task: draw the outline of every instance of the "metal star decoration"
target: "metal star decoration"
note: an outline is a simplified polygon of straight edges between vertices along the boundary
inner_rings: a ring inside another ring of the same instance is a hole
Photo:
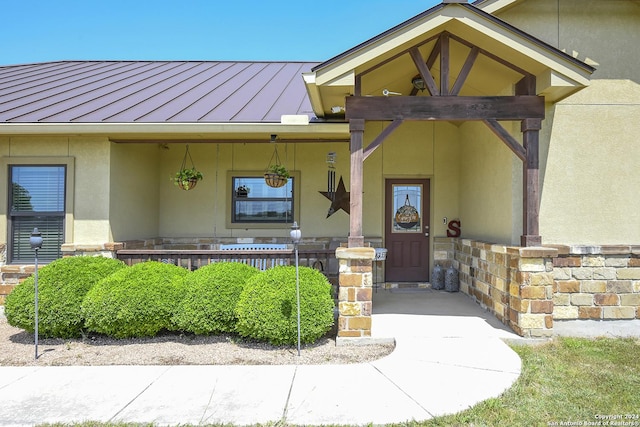
[[[336,190],[333,195],[328,192],[320,191],[318,192],[321,194],[332,202],[327,214],[327,218],[331,216],[334,213],[341,209],[345,211],[348,214],[350,214],[350,193],[346,191],[342,176],[341,176]]]

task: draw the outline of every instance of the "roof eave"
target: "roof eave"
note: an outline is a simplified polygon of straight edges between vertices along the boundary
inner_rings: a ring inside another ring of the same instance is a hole
[[[0,124],[0,135],[8,136],[27,135],[100,135],[112,138],[123,138],[158,139],[180,137],[187,139],[214,139],[221,138],[242,140],[248,136],[259,137],[266,135],[276,134],[280,136],[285,135],[302,140],[306,139],[313,140],[318,138],[339,140],[349,136],[348,126],[346,123],[311,122],[304,124],[270,123],[4,123]]]

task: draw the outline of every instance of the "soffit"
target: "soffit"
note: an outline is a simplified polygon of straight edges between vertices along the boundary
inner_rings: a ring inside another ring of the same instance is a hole
[[[408,96],[411,90],[411,78],[418,72],[407,50],[418,45],[423,58],[427,58],[435,45],[437,36],[445,31],[511,64],[525,72],[538,76],[538,93],[546,96],[548,100],[557,100],[589,84],[589,78],[593,68],[546,44],[494,17],[466,4],[441,4],[329,61],[322,63],[304,76],[315,113],[321,116],[331,115],[331,107],[344,105],[344,97],[353,95],[356,75],[363,73],[361,83],[361,95],[380,95],[383,89]],[[524,75],[481,54],[476,61],[460,95],[470,96],[511,94],[515,83]],[[455,78],[471,48],[454,40],[451,44],[451,75]],[[430,70],[437,80],[439,65],[437,60]]]
[[[512,7],[518,3],[520,3],[525,0],[478,0],[472,3],[474,6],[486,12],[491,14],[505,10]]]

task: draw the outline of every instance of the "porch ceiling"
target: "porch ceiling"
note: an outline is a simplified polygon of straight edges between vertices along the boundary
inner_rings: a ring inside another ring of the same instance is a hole
[[[537,76],[537,94],[542,95],[549,101],[556,101],[588,85],[593,68],[486,13],[468,4],[449,3],[437,6],[333,59],[321,64],[303,75],[315,114],[322,117],[332,116],[332,107],[344,107],[344,97],[354,95],[357,75],[361,75],[361,95],[381,96],[386,88],[391,94],[410,95],[412,89],[411,80],[418,72],[408,50],[417,46],[423,58],[427,58],[434,49],[439,33],[448,32],[453,36],[450,47],[450,74],[457,77],[471,49],[470,44],[500,60],[482,54],[478,56],[460,92],[464,96],[513,95],[513,85],[527,73]],[[429,69],[437,84],[440,73],[439,60]]]

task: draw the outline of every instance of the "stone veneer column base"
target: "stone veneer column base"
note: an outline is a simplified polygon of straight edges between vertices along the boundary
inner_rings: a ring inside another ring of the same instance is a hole
[[[353,343],[361,344],[366,342],[371,335],[372,289],[372,267],[376,249],[367,247],[346,248],[341,247],[336,249],[336,255],[339,265],[338,320],[338,332],[337,341],[341,344]]]

